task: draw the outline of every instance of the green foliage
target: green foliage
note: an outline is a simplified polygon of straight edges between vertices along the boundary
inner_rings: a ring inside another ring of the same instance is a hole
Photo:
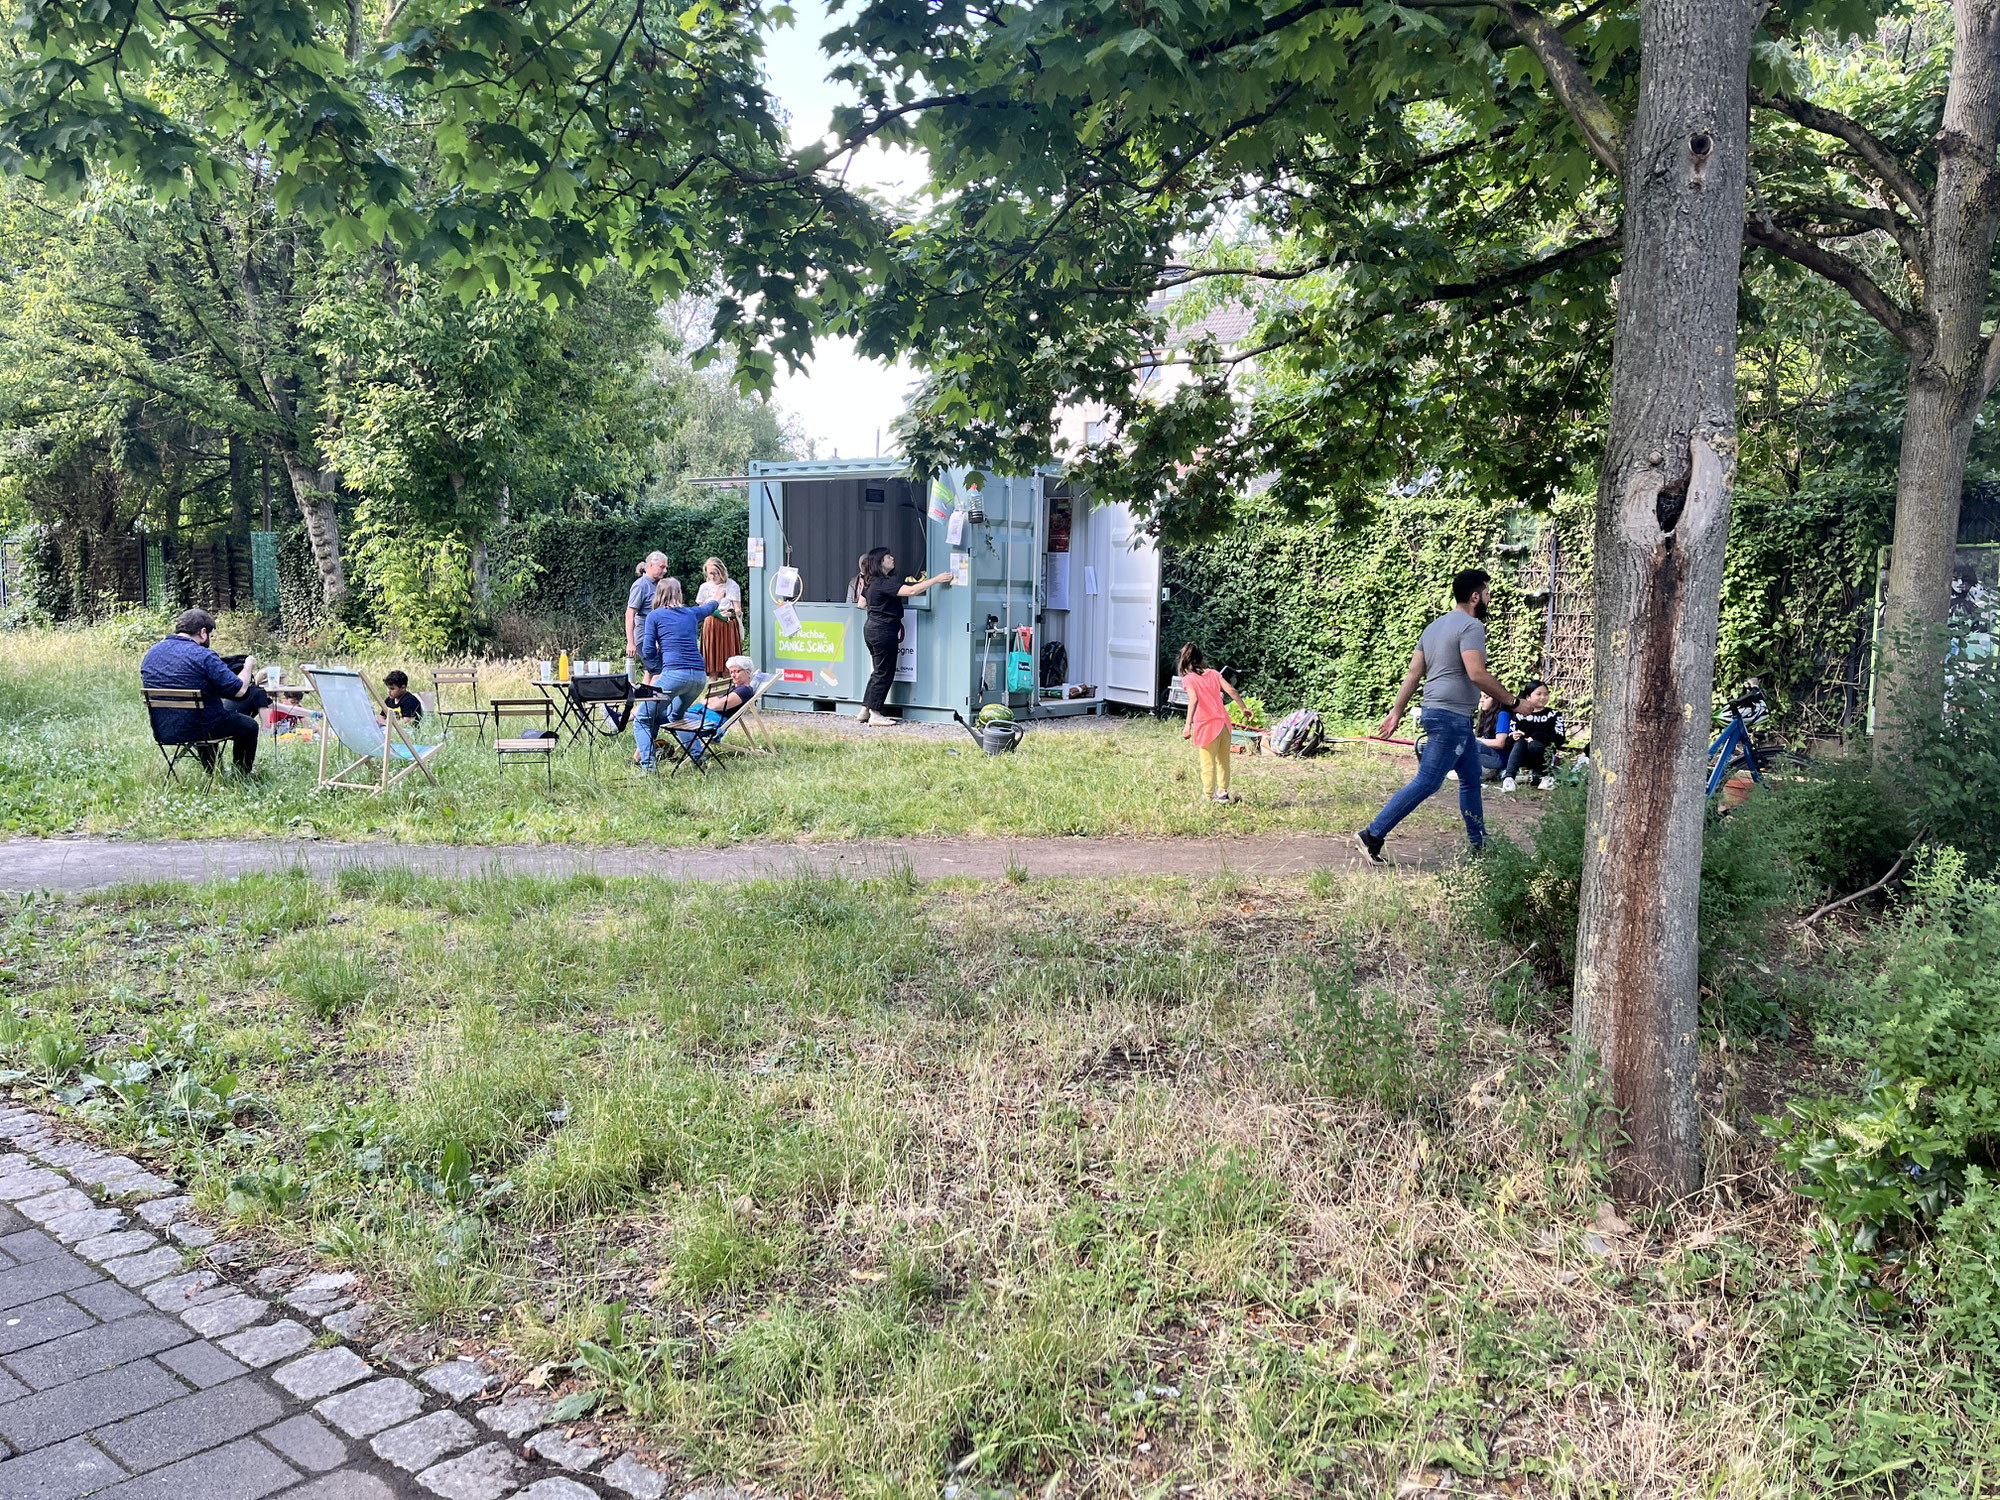
[[[2000,667],[1990,660],[1973,666],[1952,664],[1947,712],[1912,726],[1907,733],[1908,762],[1899,769],[1900,777],[1932,840],[1961,854],[1975,875],[1989,875],[2000,868]]]
[[[1297,1056],[1315,1088],[1333,1096],[1363,1098],[1397,1114],[1438,1106],[1460,1093],[1469,1052],[1469,1031],[1461,993],[1448,987],[1439,996],[1435,1037],[1419,1038],[1419,1014],[1405,999],[1378,985],[1363,992],[1358,983],[1354,954],[1350,948],[1329,965],[1307,965],[1312,997],[1295,1017]]]
[[[1920,899],[1903,918],[1881,972],[1864,979],[1847,1015],[1822,1040],[1869,1069],[1859,1098],[1796,1103],[1776,1128],[1782,1161],[1801,1176],[1797,1191],[1819,1202],[1824,1213],[1819,1268],[1830,1284],[1878,1311],[1931,1309],[1945,1331],[1988,1356],[2000,1353],[2000,1275],[1996,1277],[1993,1172],[2000,1163],[2000,885],[1960,878],[1964,863],[1948,854],[1931,857],[1915,884]]]

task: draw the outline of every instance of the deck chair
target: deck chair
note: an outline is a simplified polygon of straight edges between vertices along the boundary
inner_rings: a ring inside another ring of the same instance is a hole
[[[554,705],[545,696],[532,699],[492,699],[488,705],[494,721],[494,748],[502,774],[511,761],[540,757],[544,763],[547,786],[553,790],[553,756],[560,743],[553,721]],[[540,736],[509,735],[504,731],[507,720],[531,721],[541,732]]]
[[[483,742],[488,714],[480,704],[476,667],[437,669],[433,671],[433,699],[438,720],[447,731],[459,727],[461,721],[469,722]],[[448,685],[468,689],[471,699],[471,707],[445,705],[444,688]]]
[[[165,762],[165,779],[178,784],[178,768],[184,760],[192,756],[211,779],[220,763],[223,748],[231,745],[231,737],[224,735],[200,735],[184,742],[170,743],[160,738],[160,714],[202,713],[203,695],[199,689],[141,687],[155,743]],[[204,748],[211,750],[207,757],[200,754]]]
[[[741,722],[744,731],[731,746],[749,753],[764,754],[775,753],[775,746],[761,717],[760,700],[767,689],[780,678],[778,672],[756,673],[752,676],[753,695],[716,730],[715,739],[718,744],[726,743],[731,730]],[[763,744],[757,743],[761,735]]]
[[[413,770],[420,770],[435,787],[438,783],[428,764],[444,746],[415,744],[405,732],[401,715],[389,712],[365,677],[350,669],[315,666],[306,672],[321,702],[324,729],[319,738],[319,788],[334,787],[382,792]],[[338,740],[341,752],[355,759],[328,775],[329,749]],[[369,779],[348,780],[351,773],[364,766]]]

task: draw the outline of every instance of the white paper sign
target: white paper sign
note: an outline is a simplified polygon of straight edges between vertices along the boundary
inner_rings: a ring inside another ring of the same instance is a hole
[[[788,603],[778,603],[774,610],[774,617],[778,625],[778,635],[783,636],[797,636],[802,633],[800,620],[794,608]]]
[[[1045,607],[1052,610],[1067,610],[1071,608],[1070,597],[1071,577],[1070,560],[1071,554],[1067,552],[1053,552],[1045,555]]]
[[[962,544],[966,528],[966,512],[962,509],[952,511],[948,524],[947,542],[951,546],[958,546]]]
[[[968,553],[953,553],[951,561],[951,569],[954,586],[968,586],[970,579],[970,557]]]
[[[1085,594],[1093,596],[1099,593],[1094,567],[1086,564],[1084,571]]]
[[[897,651],[894,681],[914,684],[917,679],[916,629],[917,615],[905,614]]]
[[[754,569],[762,568],[765,563],[765,545],[764,538],[754,536],[749,538],[747,552],[747,563],[749,568]]]

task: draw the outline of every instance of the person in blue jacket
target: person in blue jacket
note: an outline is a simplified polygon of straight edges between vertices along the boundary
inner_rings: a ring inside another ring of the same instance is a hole
[[[727,606],[719,601],[691,607],[685,604],[679,579],[664,576],[656,586],[652,609],[647,613],[640,641],[640,659],[658,694],[641,703],[634,717],[634,731],[642,770],[654,769],[658,725],[678,720],[685,710],[700,700],[707,687],[706,665],[700,649],[701,622]]]

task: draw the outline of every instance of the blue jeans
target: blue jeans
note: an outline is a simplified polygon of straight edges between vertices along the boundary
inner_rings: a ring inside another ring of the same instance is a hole
[[[707,685],[706,672],[690,670],[660,673],[654,684],[660,695],[643,700],[635,711],[633,725],[641,766],[648,770],[654,768],[657,725],[681,719],[684,710],[699,700]]]
[[[1458,771],[1460,808],[1469,840],[1475,849],[1484,843],[1481,756],[1471,717],[1440,710],[1423,709],[1420,719],[1426,738],[1416,777],[1394,795],[1366,830],[1375,837],[1384,838],[1419,804],[1442,787],[1448,771]]]

